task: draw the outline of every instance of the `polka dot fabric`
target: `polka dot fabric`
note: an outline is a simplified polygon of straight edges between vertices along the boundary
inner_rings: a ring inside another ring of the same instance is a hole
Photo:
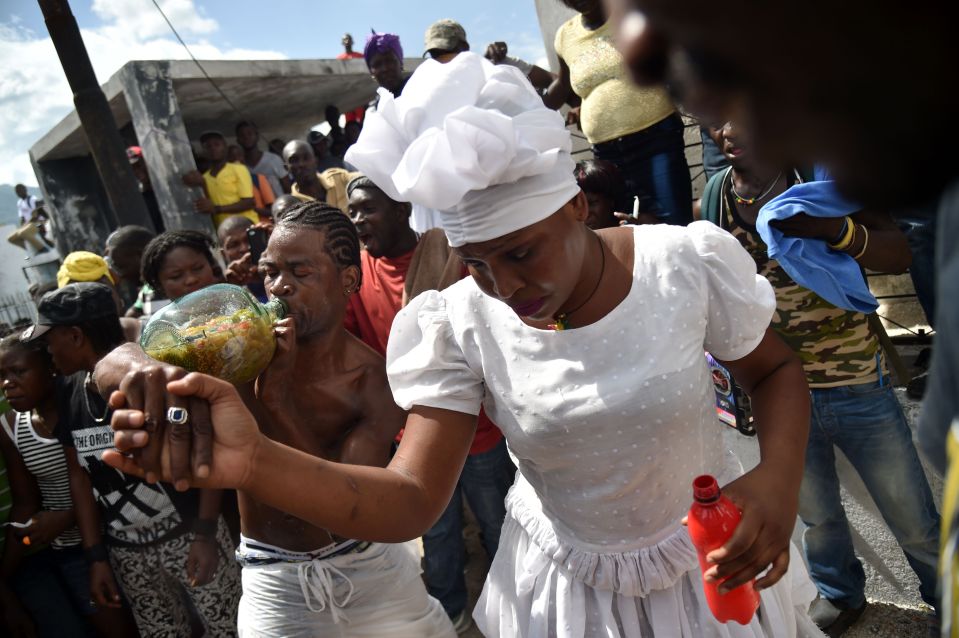
[[[508,513],[500,548],[474,616],[486,636],[579,638],[585,636],[788,636],[821,634],[798,633],[789,578],[763,595],[768,615],[785,623],[783,630],[765,634],[760,626],[735,629],[714,623],[703,602],[695,553],[680,522],[689,506],[691,479],[705,471],[729,480],[739,471],[725,451],[703,350],[707,347],[719,358],[739,359],[759,345],[776,305],[772,289],[734,238],[707,222],[681,228],[663,225],[634,227],[635,260],[633,285],[627,297],[608,315],[592,325],[565,331],[544,331],[526,326],[508,306],[482,294],[469,278],[442,292],[427,292],[413,300],[395,319],[388,349],[388,373],[396,402],[404,408],[420,404],[476,414],[481,404],[504,433],[520,470],[507,500]],[[807,588],[800,604],[807,604],[814,594]]]

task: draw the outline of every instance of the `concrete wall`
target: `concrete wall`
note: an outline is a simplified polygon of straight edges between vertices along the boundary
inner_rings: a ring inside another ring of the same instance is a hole
[[[47,210],[51,215],[55,243],[62,256],[76,250],[87,250],[98,253],[102,252],[106,238],[117,225],[116,219],[108,202],[93,161],[90,155],[65,159],[37,161],[31,151],[30,155]]]
[[[119,73],[135,132],[144,156],[152,187],[157,199],[166,229],[191,229],[211,233],[213,229],[210,218],[193,212],[193,201],[203,195],[202,189],[183,186],[181,176],[197,168],[170,72],[170,62],[143,62],[124,66]]]
[[[558,28],[571,17],[577,14],[559,0],[536,0],[536,9],[544,44],[551,69],[554,73],[558,72],[558,66],[557,57],[553,45],[554,37]]]

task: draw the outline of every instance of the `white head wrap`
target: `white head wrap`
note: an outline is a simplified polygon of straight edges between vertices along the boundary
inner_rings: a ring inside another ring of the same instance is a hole
[[[465,52],[445,65],[429,59],[415,71],[398,99],[381,88],[378,109],[367,116],[360,138],[349,150],[345,159],[366,175],[391,198],[439,210],[443,228],[452,247],[486,241],[529,226],[555,213],[580,191],[573,176],[570,136],[559,113],[547,108],[519,70],[506,65],[495,66],[477,54]]]

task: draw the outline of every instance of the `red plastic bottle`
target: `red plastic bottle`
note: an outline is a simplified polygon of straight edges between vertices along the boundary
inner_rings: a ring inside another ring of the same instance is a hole
[[[692,541],[698,552],[698,557],[702,573],[712,567],[706,560],[706,555],[723,545],[733,533],[741,518],[741,514],[736,506],[722,494],[715,478],[710,475],[701,475],[693,481],[694,502],[688,513],[687,526]],[[708,604],[714,616],[723,623],[733,620],[743,625],[748,624],[758,608],[760,599],[751,582],[742,585],[723,595],[718,592],[719,582],[707,582],[704,578],[703,583]]]

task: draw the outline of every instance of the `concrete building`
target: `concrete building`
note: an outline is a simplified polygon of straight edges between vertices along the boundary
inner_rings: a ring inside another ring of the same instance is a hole
[[[362,59],[347,60],[202,61],[206,74],[192,61],[130,61],[102,86],[125,143],[141,146],[165,226],[212,231],[211,220],[193,212],[193,200],[203,193],[183,186],[180,176],[196,167],[193,153],[200,150],[197,138],[203,130],[218,129],[231,141],[235,124],[243,119],[255,121],[260,129],[262,149],[273,138],[289,139],[304,138],[309,128],[323,121],[325,106],[335,104],[343,113],[366,103],[375,95],[376,85]],[[74,250],[101,251],[106,237],[118,224],[104,193],[77,114],[73,110],[30,149],[30,158],[54,225],[57,245],[62,255]],[[406,59],[405,68],[410,73],[422,60]]]

